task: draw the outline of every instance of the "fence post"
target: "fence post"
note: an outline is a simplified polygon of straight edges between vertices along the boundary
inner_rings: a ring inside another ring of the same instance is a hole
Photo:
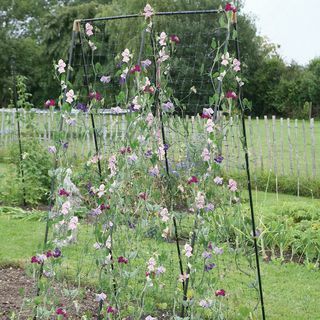
[[[292,153],[293,153],[292,147],[291,136],[291,131],[290,118],[287,118],[287,124],[288,136],[289,152],[290,168],[290,174],[292,175],[294,174],[293,169],[293,157]]]
[[[299,120],[295,119],[295,146],[296,162],[297,180],[297,195],[299,198],[300,194],[300,168],[299,159],[298,144],[298,121]]]
[[[314,178],[316,175],[316,163],[315,146],[314,128],[314,118],[311,118],[310,121],[311,140],[311,146],[312,164],[312,172]]]

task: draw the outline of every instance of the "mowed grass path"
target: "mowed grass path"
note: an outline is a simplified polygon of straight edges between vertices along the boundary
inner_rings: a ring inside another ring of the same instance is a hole
[[[302,265],[292,263],[282,264],[278,261],[274,261],[267,263],[261,261],[261,265],[265,298],[267,319],[282,320],[293,320],[320,319],[320,293],[319,289],[320,285],[320,275],[319,270],[314,270]],[[42,244],[45,226],[43,222],[35,221],[27,221],[14,219],[8,215],[0,215],[0,265],[5,265],[16,264],[24,266],[28,266],[30,257],[35,254]],[[80,239],[80,244],[71,246],[65,250],[66,259],[66,263],[69,264],[69,271],[72,272],[80,265],[84,273],[87,272],[83,269],[88,269],[88,274],[93,275],[92,270],[94,267],[91,261],[89,260],[90,254],[83,255],[82,251],[85,246],[91,247],[94,240],[92,237],[89,226],[81,226]],[[277,203],[275,194],[256,193],[256,207],[260,214],[268,214],[269,210]],[[245,278],[236,270],[232,267],[232,257],[227,254],[225,260],[230,260],[229,279],[225,286],[237,288],[237,282],[242,287],[245,282]],[[147,253],[155,247],[167,250],[168,253],[175,251],[174,244],[166,244],[157,242],[152,239],[147,239],[141,244]],[[296,201],[296,197],[279,195],[279,205],[284,202]],[[311,199],[301,198],[298,201],[302,203],[310,203]],[[316,203],[320,202],[319,200],[312,200]]]

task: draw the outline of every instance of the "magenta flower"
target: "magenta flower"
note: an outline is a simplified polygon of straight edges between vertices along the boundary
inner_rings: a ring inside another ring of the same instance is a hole
[[[118,263],[128,264],[128,259],[122,256],[118,257]]]
[[[131,68],[130,72],[131,74],[137,72],[141,72],[141,68],[140,65],[136,65],[132,68]]]
[[[116,314],[117,313],[117,309],[112,307],[113,306],[108,306],[107,310],[107,314],[108,313]]]
[[[231,3],[227,3],[225,7],[225,11],[228,11],[226,12],[230,11],[235,12],[233,13],[237,12],[237,8]]]
[[[67,313],[65,309],[64,311],[64,309],[60,307],[60,308],[57,309],[56,312],[57,315],[61,315],[66,318],[67,318]]]
[[[188,179],[188,183],[189,185],[193,183],[198,183],[199,182],[197,177],[195,176],[193,176]]]
[[[140,195],[138,197],[141,199],[146,201],[148,197],[147,193],[146,192],[142,192],[138,194]]]
[[[220,290],[216,290],[215,293],[216,296],[225,296],[226,294],[225,290],[223,289],[218,289]]]
[[[236,93],[232,91],[228,91],[226,94],[226,98],[229,99],[237,99],[237,97]]]
[[[170,41],[173,43],[179,44],[180,42],[180,38],[176,35],[171,35],[170,37]]]
[[[31,261],[31,263],[35,263],[40,264],[41,263],[37,256],[32,256]]]
[[[67,197],[71,194],[64,189],[64,188],[61,188],[59,191],[59,196],[65,196]]]
[[[89,95],[89,99],[91,100],[96,99],[94,100],[100,101],[102,100],[102,96],[101,93],[97,92],[90,92]]]
[[[46,106],[44,107],[48,107],[47,108],[55,106],[55,100],[54,99],[50,99],[46,101],[44,105]]]

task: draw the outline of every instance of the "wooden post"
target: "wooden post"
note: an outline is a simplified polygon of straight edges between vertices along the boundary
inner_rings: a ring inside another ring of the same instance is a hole
[[[300,194],[300,168],[299,159],[298,142],[298,121],[299,120],[295,119],[295,127],[294,125],[295,131],[295,149],[296,161],[297,179],[297,195],[299,198]]]
[[[311,140],[311,147],[312,165],[312,174],[314,178],[316,175],[316,159],[315,144],[314,127],[314,118],[311,118],[310,121]]]
[[[263,155],[262,149],[261,132],[259,122],[259,117],[256,117],[256,129],[257,139],[259,147],[260,157],[260,169],[262,172],[264,168]]]
[[[293,151],[291,139],[291,131],[290,118],[287,118],[287,124],[288,136],[289,152],[290,168],[290,174],[292,175],[294,174],[293,167],[293,154],[292,156]]]
[[[284,168],[284,147],[283,130],[283,119],[281,116],[280,121],[280,137],[281,153],[280,151],[281,159],[281,167],[282,175],[286,174],[285,173]]]
[[[308,160],[306,147],[307,145],[306,138],[306,134],[305,121],[303,118],[302,123],[303,139],[304,151],[304,155],[305,171],[306,177],[310,176],[308,168]]]

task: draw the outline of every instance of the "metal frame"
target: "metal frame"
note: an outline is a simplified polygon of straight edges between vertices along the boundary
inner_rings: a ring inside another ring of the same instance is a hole
[[[262,319],[266,320],[262,285],[258,246],[257,241],[255,219],[252,194],[249,158],[247,147],[247,138],[245,120],[245,111],[242,102],[242,91],[240,86],[238,87],[239,97],[239,104],[241,108],[241,115],[243,135],[243,144],[245,157],[247,180],[247,187],[249,195],[251,222],[252,231],[257,272],[257,277],[259,288],[259,294],[261,306]],[[143,15],[139,14],[131,14],[127,15],[74,20],[71,44],[69,52],[68,67],[72,66],[72,59],[75,42],[77,35],[79,35],[82,53],[82,59],[85,59],[80,32],[80,25],[89,22],[102,22],[114,20],[137,18],[143,18]],[[192,15],[209,14],[221,14],[226,12],[222,9],[217,10],[206,10],[184,11],[162,12],[155,13],[154,16]],[[183,274],[183,269],[180,250],[178,240],[178,233],[176,221],[173,221],[174,223],[178,254],[180,261],[180,270]],[[91,120],[94,133],[94,137],[96,152],[99,153],[99,148],[97,142],[96,131],[93,114],[91,114]],[[238,60],[240,61],[240,47],[237,31],[237,35],[235,39],[236,55]],[[51,209],[55,183],[55,178],[52,176],[50,198],[50,209]],[[46,248],[48,235],[49,221],[49,211],[47,220],[44,244],[44,248]],[[170,178],[167,155],[167,151],[165,151],[166,172],[169,179],[169,188],[170,186]],[[87,88],[89,91],[88,82],[88,74],[84,63],[84,69]],[[238,31],[236,18],[236,14],[234,14],[233,26],[234,30]],[[166,140],[162,124],[162,137],[164,144]],[[187,291],[187,283],[183,285],[184,297]],[[185,307],[183,305],[180,315],[185,316]],[[101,165],[99,160],[98,165],[99,174],[101,179]],[[70,78],[70,68],[68,68],[67,77],[67,83]],[[215,106],[215,111],[219,109],[220,97],[218,102]],[[62,131],[62,120],[61,118],[60,127],[60,131]],[[219,95],[221,95],[221,87],[219,90]],[[57,168],[57,160],[55,163],[55,168]],[[39,295],[39,286],[38,288],[37,295]],[[42,275],[42,271],[39,278],[40,279]],[[157,104],[157,99],[155,103]]]

